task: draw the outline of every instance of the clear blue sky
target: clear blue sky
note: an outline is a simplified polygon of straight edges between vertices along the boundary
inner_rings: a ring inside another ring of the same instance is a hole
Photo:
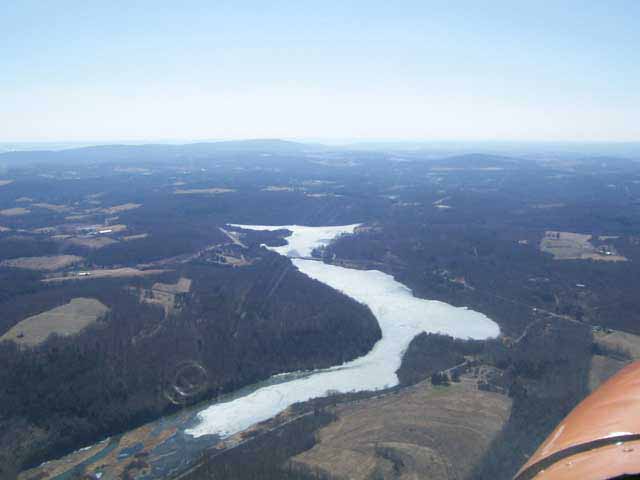
[[[564,140],[640,140],[640,0],[525,1],[511,0],[437,1],[229,1],[63,1],[3,0],[0,4],[0,141],[123,140],[280,137],[293,138]]]

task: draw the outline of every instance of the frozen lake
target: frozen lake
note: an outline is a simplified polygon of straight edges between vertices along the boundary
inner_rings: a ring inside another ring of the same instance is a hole
[[[254,424],[271,418],[295,403],[327,395],[328,392],[347,392],[382,389],[396,385],[398,381],[395,371],[400,367],[403,354],[413,338],[421,332],[443,333],[459,338],[483,339],[498,336],[499,326],[481,313],[463,307],[459,308],[442,302],[415,298],[407,287],[394,280],[392,276],[376,270],[355,270],[326,264],[319,261],[292,258],[292,262],[301,272],[338,290],[369,307],[379,323],[383,336],[368,354],[338,366],[312,372],[304,377],[264,387],[244,396],[209,406],[197,414],[197,423],[185,432],[195,437],[212,434],[224,437],[246,429]],[[260,230],[288,229],[293,232],[287,239],[287,245],[269,248],[277,253],[291,257],[309,257],[314,248],[327,244],[342,233],[353,233],[356,225],[333,227],[271,226],[234,225],[245,229]]]

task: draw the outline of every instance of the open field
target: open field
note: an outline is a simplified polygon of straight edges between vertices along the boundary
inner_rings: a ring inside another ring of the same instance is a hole
[[[158,282],[153,285],[152,289],[158,291],[162,291],[173,294],[186,293],[190,291],[192,280],[184,277],[181,277],[176,284],[167,284]]]
[[[56,230],[55,227],[41,227],[32,230],[32,233],[41,234],[50,234],[55,233]]]
[[[126,236],[122,237],[122,240],[126,241],[130,241],[142,239],[149,237],[147,233],[141,233],[143,234],[138,234]]]
[[[568,232],[550,231],[546,231],[544,236],[540,243],[540,251],[552,254],[555,260],[588,260],[617,262],[628,260],[611,249],[597,249],[590,241],[592,236],[588,234],[583,234]]]
[[[46,203],[33,203],[32,206],[35,207],[41,208],[52,211],[58,213],[66,212],[67,211],[71,210],[71,207],[69,207],[65,205],[61,205]]]
[[[626,365],[633,361],[640,359],[640,336],[620,331],[610,330],[605,331],[596,331],[593,335],[595,345],[602,351],[602,354],[594,354],[591,360],[589,375],[589,389],[592,391]]]
[[[221,259],[220,263],[225,265],[229,265],[235,267],[242,267],[247,266],[252,264],[252,262],[248,260],[242,255],[238,256],[226,255],[220,255],[220,259]]]
[[[99,237],[93,236],[91,237],[73,237],[66,240],[68,242],[74,245],[85,247],[92,249],[99,249],[112,244],[117,243],[117,241],[108,237]]]
[[[267,187],[262,189],[262,191],[273,192],[294,191],[294,188],[287,186],[269,186]]]
[[[109,310],[106,306],[97,300],[89,298],[75,298],[66,304],[27,318],[19,322],[0,338],[2,340],[12,340],[22,345],[34,346],[44,342],[49,335],[53,333],[64,336],[76,334],[101,317]]]
[[[0,210],[0,215],[5,216],[16,216],[25,215],[30,213],[30,210],[22,207],[14,207],[16,208],[11,208]]]
[[[40,271],[53,271],[65,268],[83,261],[83,257],[72,255],[56,255],[52,256],[28,257],[22,257],[6,260],[0,263],[0,265],[5,267],[26,269]]]
[[[446,387],[433,387],[428,381],[394,394],[337,406],[337,420],[320,430],[317,444],[311,449],[293,458],[292,465],[304,471],[319,472],[333,478],[361,480],[374,478],[427,479],[456,479],[468,476],[508,418],[511,410],[511,400],[505,395],[477,390],[475,382],[463,378],[463,382]]]
[[[178,189],[174,190],[174,194],[179,195],[207,194],[221,194],[225,193],[234,192],[236,189],[220,188],[204,188],[202,189]]]
[[[141,204],[133,203],[126,203],[124,204],[118,205],[101,209],[102,212],[108,214],[113,214],[131,210],[136,209],[142,206]]]
[[[629,363],[628,362],[601,355],[593,355],[591,361],[589,372],[589,379],[588,386],[590,391],[594,390],[605,381]]]
[[[187,293],[190,291],[192,279],[181,277],[176,284],[167,284],[158,282],[154,284],[150,290],[146,289],[141,290],[140,300],[145,302],[159,305],[163,307],[166,316],[178,307],[177,295]]]
[[[93,217],[93,215],[91,214],[73,214],[75,215],[70,215],[65,217],[65,220],[72,221],[78,221],[87,219]]]
[[[557,202],[558,203],[545,203],[535,204],[531,205],[532,208],[541,209],[561,208],[565,206],[565,205],[566,204]]]
[[[133,268],[126,267],[124,268],[91,270],[76,272],[70,272],[69,276],[47,278],[42,281],[47,282],[55,282],[73,280],[87,280],[99,278],[107,278],[130,277],[145,276],[154,275],[166,272],[166,270],[140,270]]]
[[[597,345],[609,351],[619,351],[633,360],[640,359],[640,336],[620,331],[612,330],[605,332],[594,332],[594,340]]]
[[[333,197],[338,198],[336,197],[341,197],[344,195],[337,194],[330,192],[323,192],[319,193],[306,193],[305,196],[311,198],[318,198]]]
[[[587,254],[583,254],[581,259],[588,259],[597,261],[612,262],[623,262],[629,260],[625,257],[620,255],[604,255],[597,253],[591,253]]]
[[[106,233],[119,233],[125,231],[127,228],[127,226],[123,224],[116,224],[112,225],[107,225],[98,229],[99,232]]]

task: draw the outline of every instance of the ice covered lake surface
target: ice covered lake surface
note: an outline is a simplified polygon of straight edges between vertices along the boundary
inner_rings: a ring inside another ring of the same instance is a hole
[[[395,280],[392,276],[376,270],[355,270],[297,257],[310,257],[313,249],[326,244],[341,234],[354,232],[356,225],[333,227],[233,225],[244,229],[257,230],[271,230],[286,229],[293,232],[287,239],[287,245],[268,248],[280,254],[291,257],[293,263],[301,272],[338,290],[369,307],[379,323],[383,336],[366,355],[338,366],[308,373],[288,381],[267,385],[246,395],[212,405],[199,412],[195,424],[184,432],[194,437],[214,434],[223,437],[242,431],[257,423],[273,417],[294,403],[324,396],[329,392],[349,392],[384,389],[395,385],[399,382],[395,372],[400,366],[403,354],[413,338],[421,332],[443,333],[459,338],[483,339],[498,336],[499,326],[481,313],[462,307],[455,307],[442,302],[416,298],[408,288]]]

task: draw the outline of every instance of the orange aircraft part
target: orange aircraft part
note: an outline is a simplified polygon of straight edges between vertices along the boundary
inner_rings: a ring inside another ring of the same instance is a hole
[[[554,480],[598,480],[615,478],[625,474],[630,475],[639,472],[640,441],[628,441],[618,445],[614,444],[591,450],[561,459],[547,468],[539,471],[533,478],[537,480],[549,479]]]
[[[624,368],[597,389],[577,406],[557,427],[516,475],[515,480],[539,479],[560,480],[570,479],[601,480],[610,479],[626,474],[640,474],[640,360]]]

